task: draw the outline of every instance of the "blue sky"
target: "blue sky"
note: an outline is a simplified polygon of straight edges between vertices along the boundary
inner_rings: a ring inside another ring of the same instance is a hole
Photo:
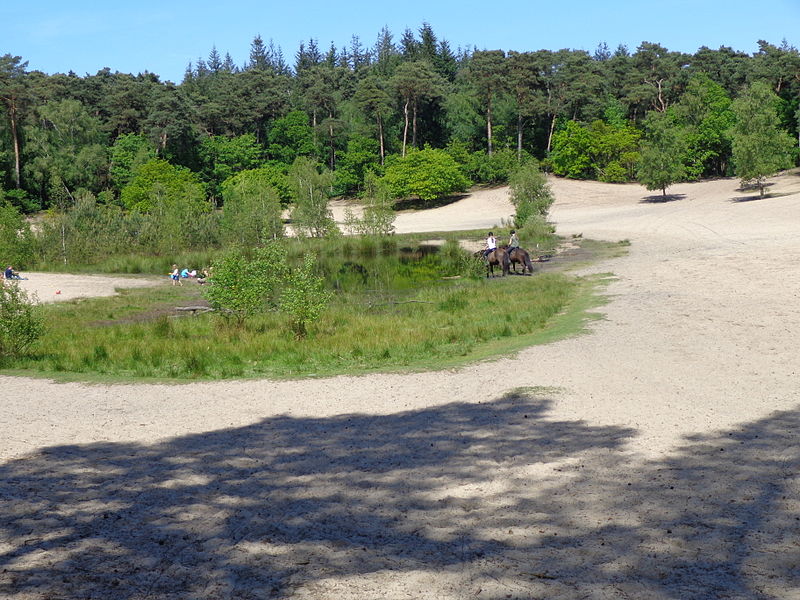
[[[73,71],[82,76],[108,66],[113,71],[138,73],[146,70],[180,83],[187,64],[207,55],[214,45],[223,56],[227,51],[239,66],[247,60],[251,41],[256,34],[281,46],[290,65],[300,42],[314,37],[325,50],[332,41],[339,47],[348,44],[353,33],[370,47],[385,24],[398,40],[406,26],[416,32],[423,21],[430,23],[438,36],[449,41],[452,48],[476,46],[480,49],[529,50],[571,48],[593,51],[601,41],[613,49],[623,43],[633,51],[642,41],[658,42],[671,50],[693,52],[703,45],[714,48],[724,45],[749,53],[756,52],[759,38],[778,45],[784,38],[795,47],[800,46],[800,0],[664,0],[658,4],[629,0],[587,1],[496,0],[492,1],[408,0],[391,2],[237,1],[208,3],[177,0],[96,3],[83,0],[64,1],[36,0],[30,3],[6,1],[0,9],[3,32],[0,42],[0,54],[19,55],[29,62],[28,69],[51,73]]]

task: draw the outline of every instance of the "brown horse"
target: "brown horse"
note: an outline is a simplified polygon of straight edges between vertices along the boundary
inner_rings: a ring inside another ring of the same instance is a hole
[[[514,273],[516,273],[518,264],[522,265],[523,269],[522,273],[525,274],[526,270],[529,274],[533,274],[534,269],[528,252],[521,248],[517,247],[508,251],[510,264],[513,265]]]
[[[502,276],[509,275],[510,261],[508,253],[504,248],[497,248],[484,257],[487,264],[487,278],[491,276],[494,277],[494,266],[502,266]],[[483,256],[483,251],[476,252],[474,256]]]

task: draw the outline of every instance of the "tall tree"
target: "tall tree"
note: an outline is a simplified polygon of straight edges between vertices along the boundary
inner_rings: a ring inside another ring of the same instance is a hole
[[[417,147],[417,120],[419,105],[423,99],[436,97],[442,94],[442,82],[429,63],[422,60],[404,63],[398,67],[391,81],[392,85],[403,104],[404,124],[402,146],[402,155],[405,157],[410,123],[412,128],[412,146]]]
[[[28,63],[21,61],[21,57],[7,54],[0,56],[0,99],[4,103],[10,128],[14,157],[14,176],[16,188],[21,188],[21,155],[20,132],[20,114],[25,98],[25,70]]]
[[[354,100],[364,112],[368,116],[375,119],[380,150],[380,162],[383,166],[385,155],[384,130],[384,121],[391,112],[391,98],[380,80],[375,76],[368,76],[360,82],[355,95]]]
[[[733,102],[733,110],[736,116],[733,141],[733,159],[737,173],[743,186],[755,182],[760,191],[760,196],[764,197],[764,184],[766,178],[791,165],[791,149],[794,142],[786,132],[780,129],[777,108],[779,99],[766,82],[755,82],[738,98]]]
[[[638,173],[638,180],[649,190],[662,190],[662,195],[666,198],[666,188],[684,177],[684,167],[681,159],[684,152],[683,141],[679,131],[667,114],[657,111],[650,111],[645,122],[647,134],[641,149],[641,155]]]
[[[731,129],[735,119],[731,107],[731,100],[722,85],[716,83],[704,72],[692,76],[683,97],[668,110],[683,130],[683,134],[687,144],[685,161],[688,176],[693,177],[726,176],[728,162],[731,152]]]
[[[251,44],[249,60],[247,67],[248,69],[261,70],[266,70],[270,67],[267,55],[267,50],[260,35],[256,35]]]
[[[486,119],[487,149],[490,156],[493,151],[493,111],[496,98],[505,90],[507,65],[504,51],[499,50],[491,51],[478,51],[473,54],[469,64],[469,78],[474,86],[484,108]]]
[[[508,69],[508,83],[515,101],[517,117],[517,158],[521,160],[523,144],[523,133],[526,120],[532,118],[542,110],[544,101],[543,96],[543,84],[540,74],[540,65],[536,55],[532,53],[520,53],[511,51],[507,59]]]

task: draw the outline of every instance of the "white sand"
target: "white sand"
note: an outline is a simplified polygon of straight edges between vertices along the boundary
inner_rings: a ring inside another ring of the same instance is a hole
[[[668,191],[684,196],[669,203],[641,202],[650,194],[638,186],[554,180],[557,201],[552,212],[560,233],[633,242],[628,256],[593,267],[590,272],[614,272],[610,301],[589,334],[523,351],[516,356],[445,372],[336,378],[285,382],[255,381],[177,385],[89,385],[0,376],[4,410],[0,419],[0,597],[21,600],[60,598],[312,598],[316,599],[379,598],[800,598],[800,378],[800,176],[794,172],[771,180],[771,199],[744,201],[733,179],[678,185]],[[511,212],[503,190],[489,190],[442,209],[399,215],[398,232],[492,227]]]

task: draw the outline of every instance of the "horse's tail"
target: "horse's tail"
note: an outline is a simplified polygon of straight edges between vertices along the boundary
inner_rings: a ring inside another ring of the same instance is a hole
[[[534,272],[534,268],[532,263],[530,257],[529,253],[527,251],[523,251],[523,257],[525,266],[531,274]]]
[[[510,253],[506,250],[502,249],[498,251],[502,254],[497,258],[501,259],[499,261],[502,266],[502,270],[504,275],[508,275],[510,271]]]

